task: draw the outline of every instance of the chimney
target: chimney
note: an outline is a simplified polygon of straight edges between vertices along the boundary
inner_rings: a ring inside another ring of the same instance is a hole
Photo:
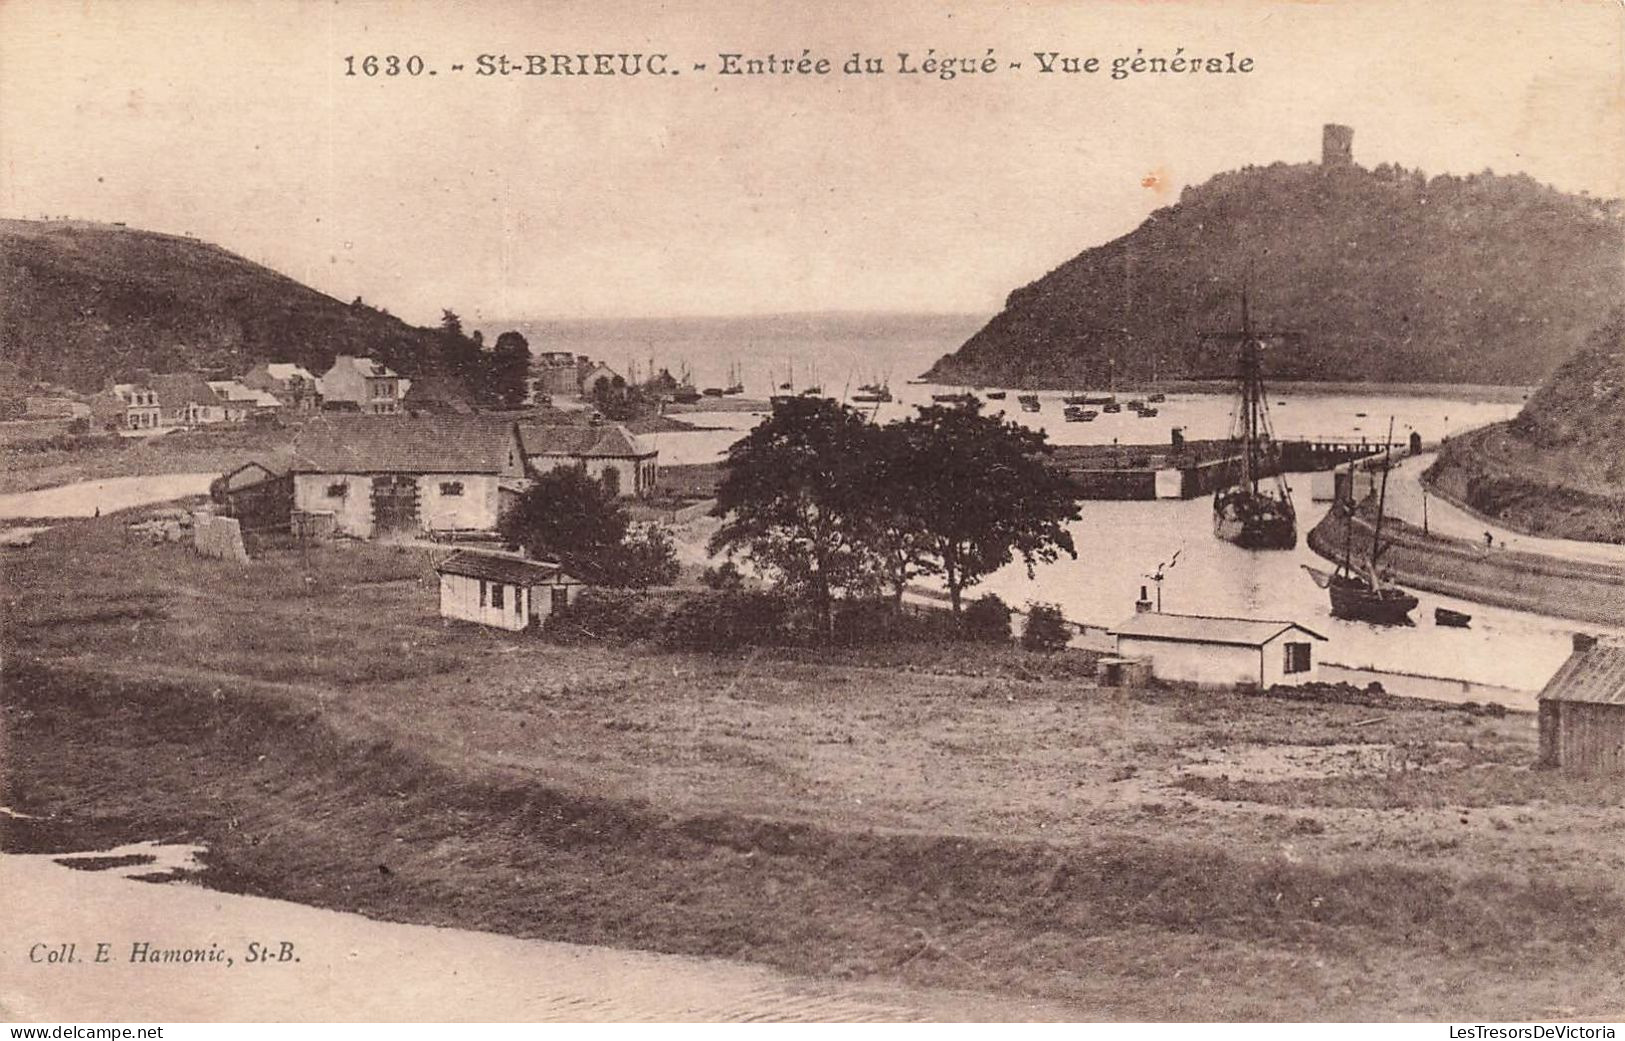
[[[1152,602],[1149,598],[1148,593],[1148,589],[1144,584],[1140,588],[1140,597],[1135,606],[1136,614],[1149,613],[1152,609]]]
[[[1347,167],[1353,165],[1352,149],[1353,127],[1335,124],[1325,124],[1323,128],[1323,141],[1322,164],[1323,168]]]
[[[1177,452],[1183,450],[1184,446],[1184,434],[1182,428],[1176,427],[1171,430],[1171,446],[1173,451]]]

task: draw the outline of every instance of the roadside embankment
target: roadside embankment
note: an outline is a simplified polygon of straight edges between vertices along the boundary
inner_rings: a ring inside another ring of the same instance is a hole
[[[1428,534],[1403,521],[1386,517],[1383,528],[1385,551],[1381,563],[1399,585],[1480,603],[1602,625],[1618,625],[1625,616],[1625,571],[1608,565],[1563,560],[1535,553],[1491,548],[1458,539]],[[1342,558],[1347,523],[1338,510],[1332,510],[1309,533],[1308,544],[1318,555],[1335,562]],[[1351,539],[1355,547],[1369,547],[1374,523],[1374,509],[1369,498],[1354,518]]]
[[[1424,475],[1430,489],[1453,504],[1499,523],[1519,533],[1533,536],[1625,544],[1625,492],[1609,474],[1619,461],[1607,451],[1583,451],[1577,448],[1540,448],[1517,436],[1507,423],[1493,424],[1450,439],[1440,447],[1437,459]]]

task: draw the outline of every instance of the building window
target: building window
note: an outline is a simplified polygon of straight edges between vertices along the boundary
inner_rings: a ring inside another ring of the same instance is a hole
[[[329,484],[326,491],[326,497],[341,499],[345,497],[347,493],[347,483],[341,482]]]
[[[483,580],[479,580],[479,603],[482,608],[487,607],[487,583]]]
[[[551,610],[555,612],[568,606],[568,591],[567,587],[561,586],[554,586],[551,590]]]
[[[608,466],[603,469],[600,479],[603,487],[610,497],[619,497],[621,482],[620,472],[616,467]]]
[[[523,596],[522,587],[516,586],[514,592],[514,598],[513,605],[516,616],[523,617]]]
[[[500,609],[504,607],[504,592],[506,587],[499,583],[492,583],[491,588],[490,607]]]
[[[463,495],[464,489],[463,483],[459,481],[440,482],[439,489],[440,495],[444,497],[459,497]]]
[[[1311,647],[1309,643],[1288,642],[1284,646],[1285,653],[1284,668],[1284,674],[1304,673],[1310,670]]]

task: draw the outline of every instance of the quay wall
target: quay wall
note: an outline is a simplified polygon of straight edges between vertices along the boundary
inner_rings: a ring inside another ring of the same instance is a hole
[[[1486,548],[1471,542],[1427,534],[1400,520],[1384,519],[1384,541],[1390,546],[1381,561],[1400,586],[1485,604],[1595,624],[1615,626],[1625,615],[1625,571],[1603,565],[1567,561],[1534,553]],[[1341,559],[1345,521],[1334,509],[1310,531],[1307,541],[1313,551],[1333,563]],[[1353,519],[1353,543],[1369,545],[1373,522],[1362,514]]]

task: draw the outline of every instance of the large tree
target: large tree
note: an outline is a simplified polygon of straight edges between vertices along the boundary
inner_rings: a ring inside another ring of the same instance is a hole
[[[872,463],[871,431],[862,416],[830,399],[798,396],[777,402],[771,415],[728,450],[714,514],[725,520],[710,542],[711,552],[740,553],[787,585],[812,599],[826,634],[832,631],[835,594],[863,583],[872,574],[863,529],[862,509],[869,484],[864,470]]]
[[[913,430],[901,423],[870,426],[865,445],[870,462],[859,475],[863,493],[859,508],[862,536],[870,551],[870,566],[875,569],[876,584],[890,593],[895,604],[900,605],[910,579],[940,573],[941,567],[933,556],[933,542],[919,510],[921,472]]]
[[[487,376],[484,397],[493,403],[507,407],[522,405],[527,394],[531,356],[529,344],[525,337],[517,331],[507,331],[498,336],[486,364]]]
[[[622,543],[630,525],[626,512],[601,483],[590,478],[582,467],[564,467],[541,474],[502,517],[498,528],[505,539],[521,547],[528,557],[557,559],[569,573],[590,582],[602,582],[607,576],[607,562]]]
[[[502,518],[498,526],[503,537],[533,558],[558,560],[571,575],[593,584],[637,588],[670,584],[678,577],[679,567],[670,535],[662,528],[646,525],[632,532],[626,511],[605,484],[590,478],[581,466],[560,468],[541,475]]]
[[[899,424],[905,462],[898,470],[910,480],[903,499],[909,506],[920,537],[943,576],[955,613],[961,611],[963,591],[1019,556],[1031,574],[1035,563],[1054,561],[1063,552],[1074,558],[1078,555],[1066,523],[1080,517],[1075,486],[1067,476],[1049,466],[1045,459],[1050,450],[1045,434],[983,413],[979,402],[963,405],[921,407],[916,416]]]

